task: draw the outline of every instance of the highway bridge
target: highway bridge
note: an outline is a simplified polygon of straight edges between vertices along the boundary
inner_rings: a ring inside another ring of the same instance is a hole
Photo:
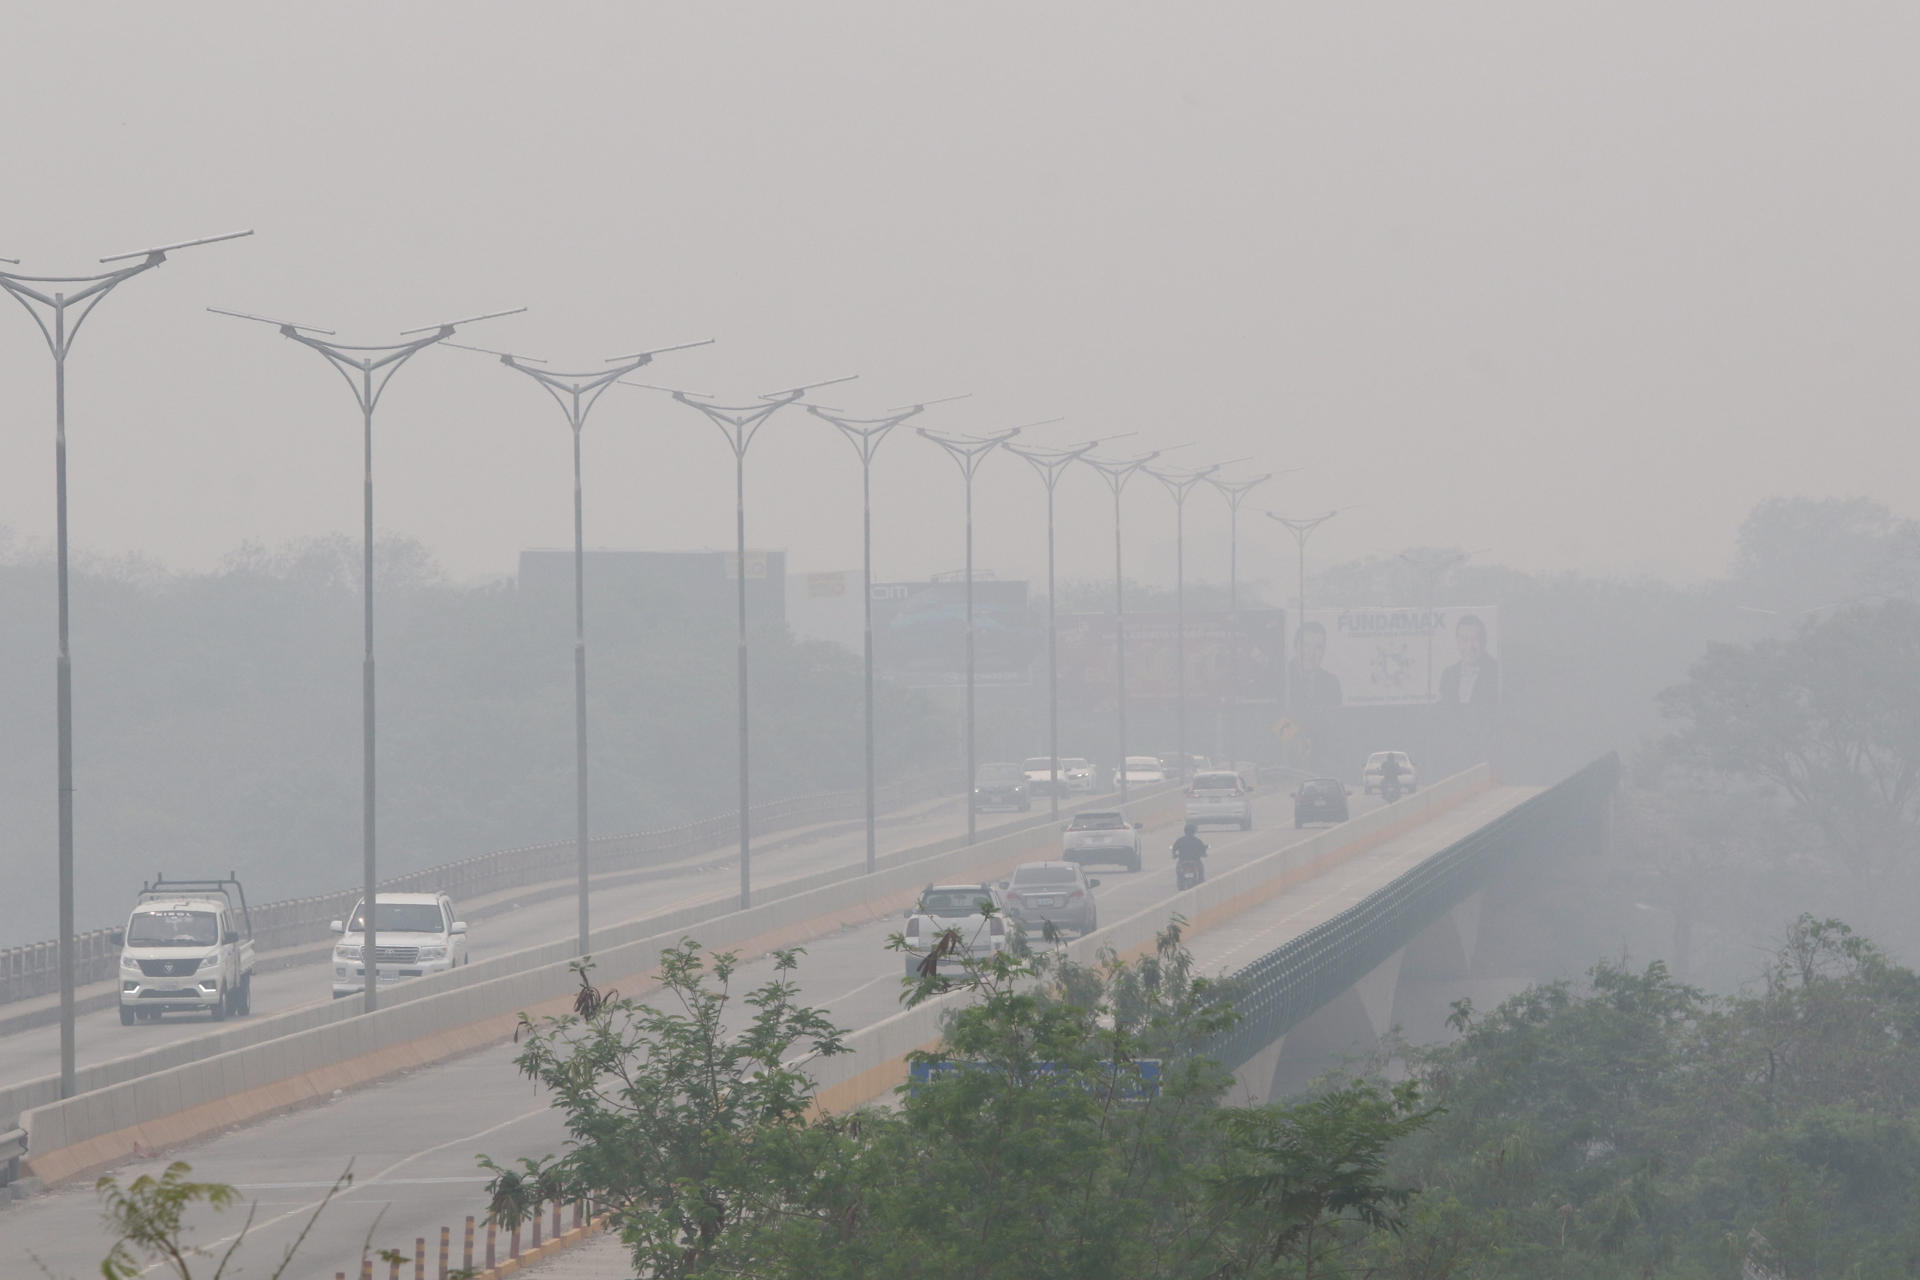
[[[81,1095],[49,1097],[44,1076],[55,1047],[46,1030],[28,1027],[0,1038],[0,1132],[17,1116],[29,1145],[21,1173],[49,1187],[0,1211],[9,1257],[37,1256],[54,1274],[89,1274],[103,1250],[89,1174],[151,1172],[184,1157],[201,1177],[234,1183],[257,1207],[250,1249],[276,1258],[341,1172],[351,1166],[355,1185],[332,1205],[288,1278],[355,1273],[363,1239],[406,1253],[451,1225],[458,1267],[461,1223],[484,1209],[478,1152],[501,1159],[556,1151],[564,1139],[559,1117],[512,1066],[511,1033],[518,1011],[559,1012],[571,993],[571,902],[528,892],[475,925],[473,965],[395,990],[371,1016],[326,997],[324,971],[311,965],[288,969],[256,989],[261,1015],[241,1023],[121,1027],[106,1010],[86,1019]],[[1394,1025],[1436,1034],[1452,998],[1494,999],[1537,975],[1490,969],[1509,887],[1525,880],[1528,860],[1590,850],[1601,839],[1616,766],[1609,757],[1551,789],[1499,785],[1482,766],[1386,806],[1363,800],[1341,827],[1294,830],[1289,796],[1275,791],[1257,799],[1255,831],[1214,837],[1207,884],[1176,894],[1166,851],[1182,813],[1177,790],[1136,797],[1129,810],[1148,826],[1149,856],[1143,873],[1098,871],[1101,931],[1068,947],[1080,959],[1105,946],[1137,953],[1178,913],[1203,971],[1239,976],[1243,1026],[1218,1048],[1248,1099],[1272,1097]],[[901,1009],[899,959],[882,945],[920,886],[930,880],[987,878],[1058,849],[1058,830],[1043,816],[989,830],[972,846],[952,834],[957,806],[902,815],[876,874],[862,875],[857,835],[797,836],[763,863],[767,887],[753,910],[733,910],[731,861],[711,853],[689,856],[595,890],[596,919],[618,920],[593,935],[600,979],[641,996],[660,948],[685,936],[750,957],[735,981],[748,987],[771,973],[770,948],[802,944],[801,995],[850,1029],[853,1053],[817,1064],[823,1104],[839,1108],[882,1098],[905,1077],[905,1055],[938,1037],[939,1004]],[[195,1237],[203,1246],[239,1224],[232,1214]]]

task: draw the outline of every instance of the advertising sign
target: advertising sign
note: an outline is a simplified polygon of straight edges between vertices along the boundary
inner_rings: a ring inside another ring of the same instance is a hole
[[[1117,657],[1113,614],[1075,614],[1057,618],[1062,698],[1073,706],[1111,706]],[[1128,699],[1174,699],[1178,692],[1178,628],[1176,614],[1155,612],[1126,615]],[[1185,624],[1186,686],[1189,699],[1228,699],[1230,690],[1232,619],[1229,613],[1188,611]],[[1240,615],[1239,696],[1278,698],[1284,649],[1284,613],[1278,610],[1243,610]]]
[[[966,683],[966,585],[962,580],[912,583],[875,583],[873,589],[875,667],[885,678],[914,687],[950,687]],[[1033,663],[1044,656],[1044,625],[1034,618],[1027,603],[1027,583],[976,579],[973,585],[974,675],[978,685],[1024,685],[1031,682]]]
[[[1324,710],[1337,706],[1352,707],[1439,704],[1491,709],[1500,701],[1498,609],[1494,606],[1452,606],[1431,608],[1367,608],[1310,610],[1296,640],[1296,659],[1288,668],[1294,682],[1294,706],[1304,710]]]

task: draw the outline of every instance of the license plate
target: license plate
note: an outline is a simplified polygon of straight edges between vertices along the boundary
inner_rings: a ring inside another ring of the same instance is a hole
[[[1044,907],[1056,907],[1062,905],[1062,899],[1055,897],[1045,897],[1036,899],[1036,905]]]

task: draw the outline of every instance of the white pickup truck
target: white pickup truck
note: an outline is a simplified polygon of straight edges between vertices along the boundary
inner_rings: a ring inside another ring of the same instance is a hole
[[[235,877],[218,880],[167,880],[162,876],[143,887],[125,927],[116,937],[122,948],[120,967],[120,1018],[122,1025],[157,1020],[166,1012],[206,1011],[214,1021],[250,1014],[250,986],[255,966],[255,952],[244,894]]]

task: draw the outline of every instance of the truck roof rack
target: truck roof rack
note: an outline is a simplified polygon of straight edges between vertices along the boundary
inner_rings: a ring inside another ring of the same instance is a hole
[[[227,878],[214,879],[167,879],[163,873],[157,873],[154,880],[143,885],[136,901],[146,901],[158,898],[183,896],[195,893],[218,893],[228,901],[230,910],[237,896],[247,936],[252,937],[250,914],[242,886],[231,869]]]

